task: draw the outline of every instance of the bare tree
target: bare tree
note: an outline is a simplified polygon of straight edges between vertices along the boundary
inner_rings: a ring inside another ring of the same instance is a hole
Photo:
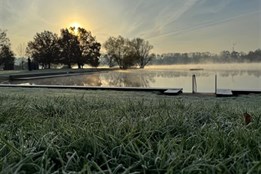
[[[150,54],[150,52],[153,48],[153,46],[149,44],[149,42],[144,40],[144,39],[139,38],[135,38],[130,42],[132,46],[133,47],[135,52],[135,56],[137,57],[137,64],[138,64],[140,68],[144,68],[152,59],[154,57],[156,57],[152,54]]]
[[[25,43],[21,43],[17,46],[16,50],[18,54],[19,58],[18,58],[20,61],[20,66],[23,70],[24,68],[25,63],[26,61],[26,57],[25,59],[26,55],[26,44]]]
[[[26,44],[25,43],[21,43],[17,46],[16,50],[18,54],[19,57],[24,58],[26,55]]]
[[[125,38],[124,38],[121,36],[116,37],[110,37],[104,44],[104,48],[105,48],[107,52],[107,56],[112,60],[118,64],[121,69],[126,69],[130,67],[135,65],[137,60],[135,59],[137,58],[134,54],[134,50],[130,43],[129,39]],[[110,63],[112,63],[111,61]]]

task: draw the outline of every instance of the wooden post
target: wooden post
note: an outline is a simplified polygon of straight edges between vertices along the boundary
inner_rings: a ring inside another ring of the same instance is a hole
[[[31,71],[32,71],[32,63],[30,58],[28,58],[28,70]]]
[[[214,83],[215,95],[217,92],[217,75],[215,73],[215,83]]]
[[[194,73],[192,76],[192,92],[193,94],[196,93],[196,77]]]

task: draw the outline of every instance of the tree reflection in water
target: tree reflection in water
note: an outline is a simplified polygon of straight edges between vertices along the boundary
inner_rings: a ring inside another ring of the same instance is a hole
[[[151,73],[143,73],[145,72],[141,70],[137,70],[137,72],[135,71],[128,71],[124,72],[122,71],[106,73],[107,74],[102,74],[103,83],[109,86],[124,87],[151,87],[150,84],[155,82],[155,78],[154,80],[155,75]]]
[[[219,72],[219,75],[223,77],[227,77],[242,76],[253,76],[258,78],[261,77],[261,71],[255,70],[229,70],[227,71]]]
[[[98,73],[91,73],[93,74],[85,75],[81,75],[71,76],[61,77],[47,78],[43,79],[27,80],[12,81],[11,83],[14,84],[22,84],[41,85],[64,85],[83,86],[101,86],[102,84],[100,78],[100,74]]]

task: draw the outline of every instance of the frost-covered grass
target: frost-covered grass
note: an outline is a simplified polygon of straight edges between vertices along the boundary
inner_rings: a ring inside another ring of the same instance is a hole
[[[261,173],[261,107],[261,95],[242,96],[235,98],[216,98],[212,96],[164,96],[151,93],[133,92],[91,91],[38,89],[18,89],[0,88],[0,173],[108,173],[248,173]],[[248,125],[244,125],[243,114],[246,110],[253,117],[253,121]]]
[[[38,70],[35,70],[31,71],[25,70],[0,70],[0,76],[3,75],[12,75],[27,74],[29,75],[30,74],[48,73],[57,73],[70,71],[72,72],[76,71],[76,72],[80,71],[78,72],[84,71],[84,69],[79,69],[81,70],[75,69],[42,69]]]

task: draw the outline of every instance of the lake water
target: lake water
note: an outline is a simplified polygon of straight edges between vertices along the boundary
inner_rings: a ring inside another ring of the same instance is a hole
[[[249,64],[205,64],[183,65],[154,66],[150,66],[143,69],[110,71],[104,72],[97,72],[83,75],[43,79],[20,81],[14,81],[8,82],[14,84],[48,85],[68,85],[91,86],[102,86],[125,87],[152,87],[175,88],[183,88],[184,92],[192,92],[192,75],[196,74],[197,90],[199,92],[215,92],[215,75],[217,75],[217,87],[221,89],[253,90],[261,90],[261,63],[251,63]]]

